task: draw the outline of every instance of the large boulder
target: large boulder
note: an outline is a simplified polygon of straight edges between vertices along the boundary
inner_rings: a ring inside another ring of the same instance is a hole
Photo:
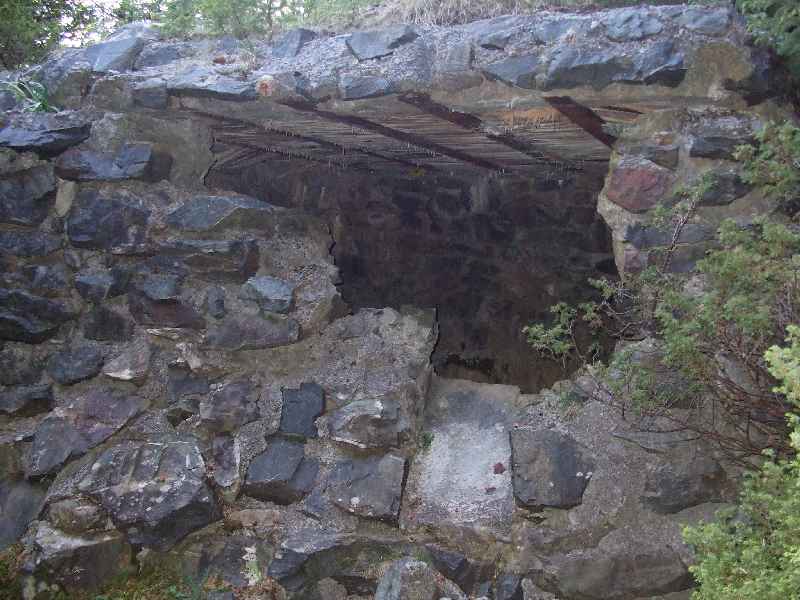
[[[166,551],[188,534],[220,518],[220,511],[213,493],[206,482],[205,463],[196,443],[175,438],[149,442],[136,441],[124,442],[110,448],[101,454],[79,484],[79,489],[100,503],[111,517],[117,527],[125,532],[131,543]]]

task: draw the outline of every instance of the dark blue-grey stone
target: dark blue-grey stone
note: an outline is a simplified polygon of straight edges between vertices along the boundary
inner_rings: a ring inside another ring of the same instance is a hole
[[[252,459],[242,491],[251,497],[283,504],[288,504],[298,501],[311,490],[318,468],[316,461],[304,458],[304,447],[302,443],[274,437],[269,443],[266,450]]]
[[[39,231],[25,231],[16,230],[12,231],[0,231],[0,253],[4,253],[16,256],[25,257],[39,257],[48,255],[60,249],[63,245],[63,239],[59,236]]]
[[[149,179],[152,163],[154,156],[152,145],[148,143],[133,143],[123,145],[116,154],[104,153],[74,148],[63,153],[56,162],[56,172],[60,178],[78,181],[111,181],[129,179]],[[167,159],[162,156],[159,160]]]
[[[294,286],[284,280],[267,276],[254,276],[242,285],[239,294],[241,298],[254,301],[259,305],[262,310],[278,313],[286,313],[290,311],[293,299]]]
[[[324,412],[324,390],[318,385],[314,383],[302,383],[299,389],[282,389],[283,400],[279,430],[284,433],[316,438],[318,434],[315,423],[316,419]]]
[[[76,348],[68,348],[51,356],[47,366],[47,372],[54,380],[63,385],[70,385],[95,376],[99,373],[104,361],[104,355],[98,348],[91,346],[83,346]]]
[[[169,226],[185,231],[208,231],[229,228],[259,229],[268,227],[272,222],[272,218],[277,209],[270,204],[247,196],[218,196],[205,195],[194,197],[167,215],[166,221]]]
[[[340,79],[339,86],[340,94],[343,100],[352,100],[379,97],[387,95],[394,91],[394,86],[388,79],[378,76],[362,76],[342,75]]]
[[[176,75],[166,83],[168,94],[180,96],[211,98],[230,101],[255,101],[258,97],[253,81],[246,81],[218,74],[213,68],[196,66]]]
[[[100,341],[108,341],[119,342],[128,341],[132,338],[134,326],[131,321],[116,311],[106,307],[98,306],[90,310],[87,314],[84,324],[84,336],[88,339]]]
[[[228,316],[210,327],[203,343],[206,348],[232,351],[262,349],[288,345],[296,342],[299,338],[300,329],[297,321],[268,313],[265,318],[255,317],[249,319],[233,315]]]
[[[594,471],[594,461],[580,445],[570,436],[551,430],[513,429],[511,435],[514,494],[519,504],[527,508],[537,510],[543,507],[570,508],[581,503],[583,493]]]
[[[125,269],[119,268],[114,268],[101,271],[83,272],[76,275],[75,280],[75,287],[79,294],[85,299],[95,303],[99,303],[106,299],[115,297],[124,294],[127,290],[128,283],[130,278],[130,272]]]
[[[289,31],[281,37],[272,49],[272,56],[276,58],[291,58],[299,54],[303,47],[312,40],[316,39],[317,35],[314,31],[302,28],[297,28]]]
[[[33,484],[23,480],[0,478],[0,551],[3,551],[18,540],[25,532],[30,522],[38,516],[42,508],[47,489],[39,484]]]
[[[105,73],[111,71],[123,72],[131,69],[137,57],[144,46],[144,40],[138,37],[128,37],[117,40],[104,42],[88,47],[85,51],[85,57],[92,65],[92,70],[96,73]]]
[[[485,74],[492,79],[496,79],[508,84],[527,89],[534,89],[536,85],[535,77],[540,61],[538,55],[524,55],[509,58],[489,64],[483,69]]]
[[[258,270],[259,250],[258,243],[254,240],[177,240],[159,245],[159,251],[163,256],[177,258],[182,265],[198,278],[208,281],[217,282],[234,282],[243,283]]]
[[[227,313],[225,305],[225,292],[224,288],[217,286],[212,286],[206,290],[205,306],[206,312],[212,317],[216,319],[222,319]]]
[[[55,190],[56,184],[52,167],[48,165],[40,165],[24,171],[14,173],[5,177],[0,177],[0,223],[5,223],[29,226],[39,225],[46,216],[54,198],[52,194]]]
[[[346,41],[347,46],[359,61],[380,58],[392,54],[396,48],[413,41],[419,36],[413,28],[407,25],[400,25],[376,31],[364,31],[353,33]]]
[[[92,191],[80,192],[73,205],[67,221],[67,234],[71,244],[77,247],[105,250],[118,254],[136,254],[144,252],[147,248],[147,231],[150,214],[148,209],[137,207],[129,202],[102,196]]]
[[[657,16],[644,11],[640,8],[632,8],[611,12],[606,22],[607,35],[610,39],[620,42],[638,41],[657,34],[663,30],[663,24]]]
[[[30,416],[51,410],[53,406],[53,397],[51,385],[34,385],[14,388],[6,391],[0,392],[0,413],[16,416]]]
[[[0,339],[30,343],[40,343],[56,334],[60,325],[74,318],[74,313],[63,303],[41,297],[19,289],[0,289]]]
[[[17,117],[0,129],[0,147],[7,147],[19,151],[33,151],[45,156],[55,156],[70,147],[79,144],[89,137],[91,129],[91,123],[85,116],[75,113],[33,113]]]

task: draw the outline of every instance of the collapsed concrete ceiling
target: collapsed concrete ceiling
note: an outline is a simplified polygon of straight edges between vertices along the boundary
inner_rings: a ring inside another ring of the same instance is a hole
[[[510,16],[453,27],[394,26],[381,30],[329,36],[301,29],[290,31],[273,44],[225,40],[165,41],[149,26],[132,26],[103,43],[84,50],[70,51],[40,67],[39,77],[51,84],[67,105],[131,112],[162,114],[178,111],[206,121],[213,127],[216,168],[235,171],[277,156],[299,158],[335,168],[406,173],[421,169],[431,173],[485,175],[505,173],[556,179],[571,171],[605,169],[619,128],[654,109],[702,106],[739,107],[768,89],[758,52],[747,45],[743,26],[730,9],[668,6],[622,9],[570,15],[542,12],[534,16]]]

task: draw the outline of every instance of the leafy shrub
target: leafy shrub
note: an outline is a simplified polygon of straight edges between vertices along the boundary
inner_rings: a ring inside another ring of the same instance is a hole
[[[790,460],[776,460],[770,453],[760,470],[747,478],[741,495],[739,508],[721,512],[714,522],[684,529],[684,537],[695,549],[698,563],[690,568],[700,587],[693,594],[694,600],[783,600],[796,597],[800,588],[800,454],[800,419],[793,415],[788,418],[792,429],[790,444],[796,455]],[[777,389],[795,407],[800,407],[800,327],[788,326],[788,347],[771,347],[765,357],[772,375],[781,383]]]
[[[613,404],[644,419],[665,418],[671,426],[688,429],[718,442],[733,458],[742,461],[770,446],[789,454],[784,416],[789,407],[784,397],[773,390],[775,381],[764,358],[766,350],[786,337],[788,325],[800,322],[800,234],[789,226],[763,219],[744,229],[732,221],[722,222],[715,244],[697,264],[692,285],[686,275],[671,273],[669,267],[683,230],[695,214],[700,201],[716,181],[705,175],[694,185],[680,191],[671,207],[654,210],[652,225],[666,233],[667,244],[658,250],[656,264],[620,282],[594,281],[602,299],[573,308],[556,304],[552,324],[533,324],[523,329],[532,347],[557,359],[576,355],[587,364],[592,357],[580,349],[573,334],[576,322],[583,321],[593,329],[610,328],[620,339],[634,339],[650,336],[658,338],[659,354],[644,361],[619,352],[608,366],[596,365],[593,369]],[[785,209],[800,195],[800,163],[797,152],[800,129],[790,124],[770,125],[759,135],[758,146],[740,148],[738,154],[744,162],[745,177]],[[664,385],[664,380],[678,378],[682,384]]]
[[[29,112],[58,112],[57,108],[50,104],[48,91],[44,85],[35,81],[21,81],[7,83],[3,86],[13,93],[18,103],[22,105],[23,110]]]
[[[7,69],[14,69],[22,65],[33,63],[41,59],[64,38],[68,38],[87,28],[94,18],[94,11],[89,3],[78,0],[3,0],[0,4],[0,67]]]
[[[757,41],[763,45],[774,48],[779,57],[783,59],[788,67],[795,76],[800,77],[800,4],[795,0],[739,0],[737,4],[739,9],[747,19],[749,29]]]

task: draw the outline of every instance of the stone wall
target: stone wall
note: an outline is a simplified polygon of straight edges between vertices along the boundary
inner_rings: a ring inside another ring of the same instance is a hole
[[[554,373],[524,365],[518,329],[554,301],[581,297],[583,277],[611,268],[607,230],[595,213],[596,192],[621,274],[650,265],[664,240],[649,225],[650,210],[708,169],[723,176],[682,238],[673,269],[686,271],[706,248],[721,217],[732,215],[746,223],[765,206],[738,178],[729,150],[779,109],[770,100],[769,77],[735,15],[721,7],[669,7],[506,18],[451,28],[397,28],[339,36],[292,31],[274,45],[258,42],[254,66],[233,40],[162,40],[151,26],[133,25],[96,47],[63,51],[25,74],[47,82],[64,112],[29,115],[4,95],[0,137],[0,548],[20,540],[27,598],[96,588],[123,568],[153,561],[236,590],[207,594],[218,600],[272,590],[279,598],[462,598],[586,600],[689,597],[691,554],[679,531],[735,499],[736,472],[704,444],[677,434],[648,434],[614,410],[591,379],[581,376],[530,395],[513,386],[438,377],[432,370],[496,381],[507,375],[531,390],[554,380]],[[475,373],[488,356],[497,362]]]

